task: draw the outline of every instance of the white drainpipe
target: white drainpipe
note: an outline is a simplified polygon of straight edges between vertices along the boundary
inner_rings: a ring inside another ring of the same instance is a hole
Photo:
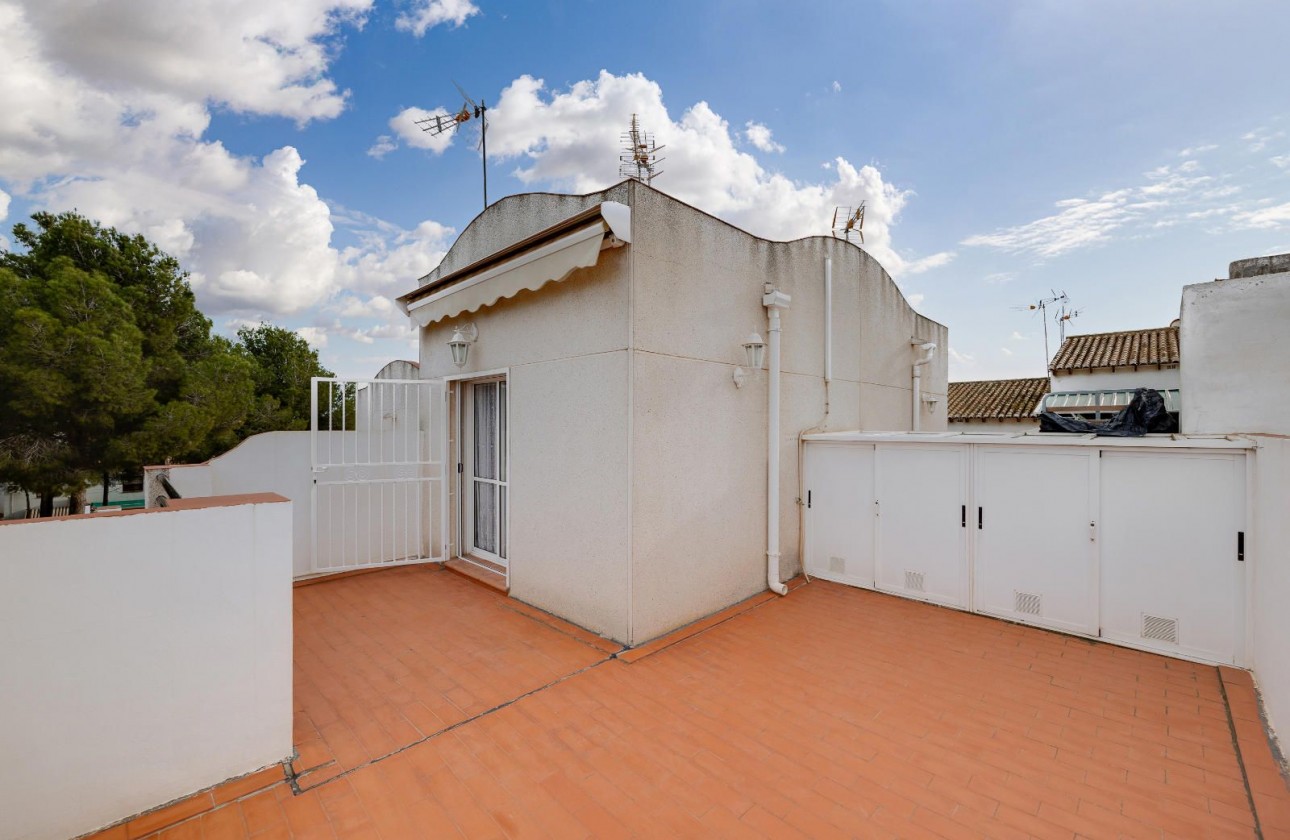
[[[926,342],[916,339],[911,341],[918,351],[926,354],[913,362],[912,411],[912,431],[920,431],[921,407],[921,370],[923,366],[930,362],[937,346],[934,342]]]
[[[824,268],[824,375],[825,417],[828,417],[830,410],[830,391],[832,364],[832,342],[831,338],[832,328],[832,263],[831,256],[826,256]]]
[[[767,309],[769,336],[768,340],[769,360],[767,474],[767,584],[772,591],[780,595],[786,595],[789,589],[780,581],[779,520],[780,438],[780,381],[781,363],[780,348],[781,328],[780,311],[789,307],[791,300],[790,295],[774,290],[770,284],[765,285],[762,305]]]

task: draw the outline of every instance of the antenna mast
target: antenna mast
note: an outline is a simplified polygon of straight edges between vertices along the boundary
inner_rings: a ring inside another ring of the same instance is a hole
[[[663,174],[655,171],[656,165],[664,160],[657,157],[657,152],[666,147],[656,145],[653,134],[643,131],[640,127],[637,115],[633,114],[628,132],[621,135],[624,146],[619,157],[620,164],[619,173],[621,177],[633,178],[649,185],[655,176]]]
[[[866,201],[862,200],[857,208],[839,206],[835,208],[832,224],[832,232],[835,238],[840,237],[849,242],[852,235],[856,235],[860,243],[864,243],[863,227],[866,205]]]
[[[1050,289],[1050,297],[1041,299],[1025,308],[1031,311],[1038,311],[1043,322],[1044,330],[1045,370],[1048,371],[1050,359],[1047,320],[1047,311],[1049,307],[1054,307],[1053,320],[1057,323],[1059,331],[1059,348],[1064,342],[1067,322],[1079,316],[1084,311],[1071,308],[1069,298],[1065,291],[1058,293]]]
[[[487,187],[487,147],[486,143],[487,133],[486,103],[482,100],[477,104],[454,80],[454,85],[463,98],[464,102],[461,110],[453,114],[444,113],[434,114],[422,119],[413,121],[425,132],[437,136],[447,131],[455,131],[462,125],[474,118],[480,120],[481,132],[480,146],[482,153],[484,209],[488,208]]]

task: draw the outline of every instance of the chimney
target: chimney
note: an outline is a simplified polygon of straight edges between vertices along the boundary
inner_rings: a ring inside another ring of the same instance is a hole
[[[1237,279],[1250,278],[1265,275],[1290,272],[1290,253],[1243,259],[1229,263],[1229,279]]]

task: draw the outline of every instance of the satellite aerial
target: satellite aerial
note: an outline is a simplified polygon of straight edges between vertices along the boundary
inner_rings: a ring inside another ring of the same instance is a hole
[[[1044,343],[1045,365],[1046,371],[1050,360],[1047,321],[1048,309],[1054,306],[1053,319],[1059,330],[1059,350],[1065,339],[1067,323],[1080,315],[1085,310],[1071,308],[1069,297],[1065,291],[1058,293],[1050,288],[1050,297],[1043,298],[1026,306],[1013,308],[1025,311],[1039,311],[1044,329]]]
[[[469,96],[461,86],[454,81],[454,85],[463,99],[463,104],[460,110],[454,113],[436,113],[414,121],[423,131],[435,137],[448,131],[455,131],[472,119],[479,119],[481,128],[480,147],[482,151],[483,169],[483,193],[485,210],[488,206],[487,195],[487,148],[486,143],[487,131],[486,104],[481,100],[478,104]]]
[[[656,145],[653,134],[641,129],[637,115],[633,113],[628,131],[620,136],[624,145],[619,156],[620,166],[619,171],[620,177],[633,178],[647,184],[651,184],[654,177],[663,173],[656,171],[656,165],[663,160],[657,157],[657,152],[665,147]]]
[[[832,224],[832,232],[835,237],[841,236],[845,241],[850,241],[853,234],[858,237],[860,244],[864,243],[863,227],[865,214],[866,202],[862,200],[857,208],[840,206],[835,208]]]

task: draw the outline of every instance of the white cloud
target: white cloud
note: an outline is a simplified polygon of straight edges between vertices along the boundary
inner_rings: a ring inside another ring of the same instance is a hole
[[[379,135],[372,145],[367,151],[366,154],[377,159],[380,159],[390,152],[398,149],[398,144],[390,135]]]
[[[258,0],[192,0],[182,3],[136,0],[87,4],[78,0],[9,0],[0,5],[0,34],[5,43],[6,69],[1,100],[20,107],[7,116],[15,128],[46,128],[56,135],[98,133],[118,119],[75,126],[70,118],[132,111],[144,116],[185,103],[218,102],[237,112],[284,116],[301,121],[337,116],[344,106],[346,96],[327,75],[330,43],[344,24],[360,25],[372,0],[294,0],[290,3],[263,3]]]
[[[417,37],[422,37],[429,29],[442,24],[450,24],[454,27],[461,27],[469,17],[479,14],[480,10],[471,0],[415,0],[412,9],[401,14],[396,20],[396,27],[401,30],[410,32]]]
[[[1290,154],[1274,156],[1269,159],[1272,164],[1282,169],[1290,170]]]
[[[11,195],[0,189],[0,221],[3,221],[7,217],[11,199]]]
[[[523,182],[588,193],[618,181],[620,135],[636,113],[643,127],[667,147],[667,165],[655,185],[678,198],[760,236],[783,239],[828,233],[834,207],[867,203],[864,247],[894,275],[929,269],[946,263],[954,256],[948,252],[915,259],[899,254],[892,245],[891,228],[912,194],[885,181],[878,169],[869,165],[857,167],[842,157],[835,159],[830,178],[822,183],[798,182],[763,167],[753,155],[736,147],[736,133],[705,101],[694,104],[674,122],[664,105],[660,85],[640,74],[616,76],[603,70],[595,80],[579,81],[566,90],[548,92],[542,80],[523,75],[505,88],[491,113],[490,154],[516,163],[515,173]]]
[[[449,112],[442,108],[427,110],[416,107],[408,107],[389,120],[388,124],[396,137],[412,148],[428,150],[435,154],[441,154],[452,145],[453,139],[459,129],[450,129],[437,134],[424,130],[417,122],[436,116],[447,116]],[[382,135],[382,139],[389,141],[391,145],[385,152],[395,148],[394,140],[387,135]]]
[[[1260,209],[1242,212],[1234,215],[1233,222],[1237,227],[1259,229],[1267,229],[1290,226],[1290,202],[1278,205],[1260,208]]]
[[[746,122],[745,133],[746,140],[759,150],[770,153],[781,153],[785,151],[785,147],[772,139],[772,130],[765,125],[752,121]]]
[[[959,365],[966,366],[970,366],[974,365],[976,360],[974,356],[962,353],[950,346],[949,351],[950,360]]]
[[[1070,251],[1108,241],[1121,230],[1137,224],[1150,228],[1168,227],[1185,218],[1187,213],[1209,207],[1209,202],[1232,193],[1230,186],[1213,187],[1213,176],[1199,174],[1200,164],[1193,159],[1176,166],[1163,165],[1144,174],[1147,183],[1102,193],[1095,198],[1074,198],[1055,202],[1057,212],[1034,221],[966,238],[961,244],[971,247],[989,247],[1012,253],[1027,254],[1041,259],[1055,257]]]
[[[918,274],[948,264],[956,256],[955,252],[938,252],[938,253],[905,262],[900,274],[905,275]]]
[[[326,328],[310,326],[297,328],[295,332],[316,350],[320,350],[326,347],[328,343],[328,332]]]
[[[1023,341],[1028,340],[1029,337],[1024,335],[1017,331],[1013,331],[1010,337],[1012,341]]]
[[[1004,285],[1013,281],[1016,277],[1016,272],[998,272],[986,275],[984,279],[988,285]]]
[[[842,86],[838,80],[833,81],[831,86],[832,90],[836,93],[841,92]]]
[[[1285,131],[1275,131],[1266,127],[1259,127],[1243,135],[1241,139],[1248,142],[1248,151],[1256,153],[1264,150],[1269,144],[1273,140],[1285,137]]]
[[[1010,357],[1014,355],[1013,351],[1006,347],[1000,347],[1001,352]]]
[[[1193,147],[1189,147],[1182,150],[1178,153],[1178,157],[1183,158],[1188,158],[1217,149],[1219,145],[1213,144],[1206,144]]]
[[[265,6],[256,0],[198,0],[180,5],[134,0],[88,6],[63,0],[23,3],[0,0],[0,54],[6,55],[6,71],[0,79],[0,185],[39,208],[75,209],[105,224],[148,236],[188,269],[201,306],[212,314],[283,315],[326,303],[343,285],[362,294],[390,295],[393,274],[405,270],[422,272],[442,254],[445,229],[430,221],[409,232],[374,220],[339,217],[300,176],[306,161],[289,145],[260,156],[235,155],[218,141],[203,139],[213,106],[304,121],[335,116],[344,106],[344,95],[326,75],[335,37],[344,23],[360,25],[371,0],[309,0]],[[331,244],[337,222],[353,227],[361,245],[339,250]]]
[[[906,302],[912,307],[916,308],[922,304],[925,299],[925,293],[914,293],[906,295]]]

